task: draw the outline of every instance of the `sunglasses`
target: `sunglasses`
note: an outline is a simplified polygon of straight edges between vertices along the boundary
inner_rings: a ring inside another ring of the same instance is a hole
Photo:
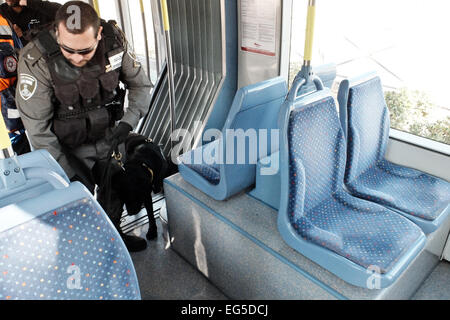
[[[61,48],[68,53],[71,54],[87,55],[91,53],[97,48],[98,42],[98,40],[95,45],[89,48],[82,49],[78,49],[80,50],[70,48],[62,44],[58,43],[58,44],[60,47]]]

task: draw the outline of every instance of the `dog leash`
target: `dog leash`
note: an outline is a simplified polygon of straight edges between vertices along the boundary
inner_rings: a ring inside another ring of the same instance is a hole
[[[114,158],[120,165],[123,170],[122,156],[118,149],[118,142],[114,141],[111,146],[108,152],[108,157],[101,179],[102,184],[101,188],[105,188],[105,206],[108,208],[104,208],[106,212],[110,209],[111,201],[111,192],[112,186],[111,181],[112,176],[111,171],[112,166],[111,163]]]

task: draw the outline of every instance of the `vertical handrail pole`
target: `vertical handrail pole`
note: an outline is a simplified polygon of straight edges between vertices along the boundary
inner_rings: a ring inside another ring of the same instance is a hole
[[[305,40],[304,62],[304,66],[309,66],[311,65],[313,50],[314,29],[315,23],[315,0],[309,0],[308,3],[307,20]]]
[[[100,12],[98,0],[92,0],[92,5],[99,16],[100,16]]]
[[[315,75],[312,69],[311,63],[313,54],[313,48],[314,32],[316,9],[316,0],[308,0],[308,5],[306,23],[305,45],[304,52],[304,60],[303,65],[300,71],[297,75],[293,82],[292,87],[293,89],[287,98],[291,101],[294,101],[297,97],[298,93],[300,93],[302,87],[312,82],[315,84],[317,90],[323,90],[323,84],[320,78]]]
[[[162,13],[163,23],[165,34],[166,45],[167,57],[168,77],[169,83],[169,92],[171,124],[171,134],[170,138],[171,144],[171,150],[173,150],[173,134],[176,129],[176,109],[175,90],[174,79],[173,60],[171,48],[170,31],[169,17],[168,13],[167,2],[166,0],[161,0],[161,7]]]

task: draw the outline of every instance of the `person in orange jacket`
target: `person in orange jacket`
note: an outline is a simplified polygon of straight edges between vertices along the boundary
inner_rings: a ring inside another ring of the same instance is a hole
[[[30,152],[30,145],[25,133],[25,129],[16,106],[15,97],[17,77],[17,68],[18,64],[17,57],[17,51],[22,48],[22,43],[7,20],[0,14],[0,96],[1,112],[7,128],[9,130],[9,134],[14,152],[19,155]]]

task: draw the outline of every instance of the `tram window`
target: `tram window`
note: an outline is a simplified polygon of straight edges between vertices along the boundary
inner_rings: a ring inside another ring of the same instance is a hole
[[[128,0],[128,5],[130,17],[131,17],[133,22],[131,25],[134,50],[137,57],[146,71],[148,73],[148,65],[150,62],[150,77],[153,83],[155,82],[157,77],[156,70],[156,65],[154,45],[154,36],[150,1],[142,1],[145,17],[145,23],[146,27],[144,33],[144,20],[143,20],[141,4],[139,0]],[[147,39],[145,38],[147,33]]]
[[[147,36],[146,40],[148,45],[149,51],[150,76],[152,83],[156,83],[158,75],[157,72],[157,60],[155,44],[156,44],[155,39],[155,33],[153,25],[152,10],[151,1],[144,1],[144,9],[146,22]]]
[[[101,18],[107,21],[110,20],[114,20],[120,23],[120,19],[119,18],[117,5],[116,1],[106,0],[98,0],[98,5],[100,13]]]
[[[371,1],[349,0],[340,1],[328,0],[319,0],[317,4],[313,60],[313,65],[333,62],[337,64],[337,80],[375,70],[383,82],[386,99],[391,115],[391,127],[403,131],[448,144],[450,144],[450,99],[447,93],[448,79],[450,72],[450,47],[445,40],[445,31],[450,30],[450,21],[446,16],[450,9],[450,2],[439,0],[399,0],[395,1],[385,0]],[[304,44],[307,1],[293,1],[291,49],[289,77],[291,82],[302,66]]]

